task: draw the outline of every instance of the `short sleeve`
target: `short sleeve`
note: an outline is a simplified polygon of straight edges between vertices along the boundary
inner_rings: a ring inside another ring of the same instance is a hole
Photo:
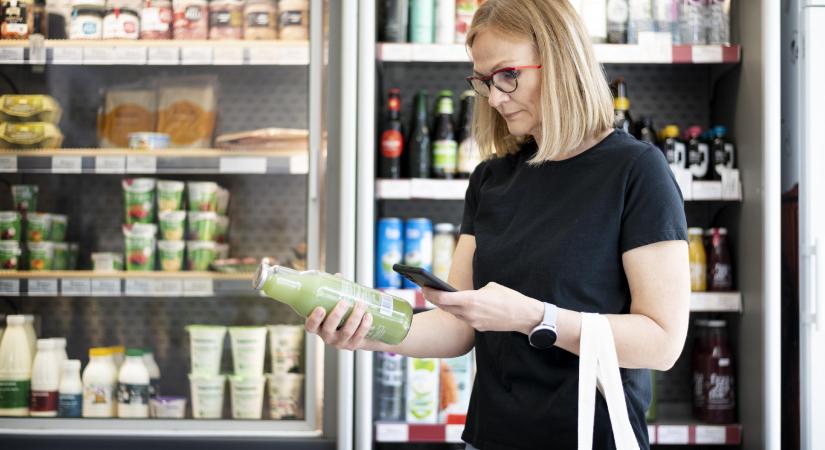
[[[630,170],[625,190],[625,199],[621,223],[620,244],[622,253],[646,245],[658,242],[676,240],[687,240],[687,227],[682,194],[663,154],[653,147],[648,147],[635,161]]]
[[[478,165],[471,175],[469,180],[469,184],[465,195],[464,210],[463,217],[460,229],[460,234],[475,235],[474,223],[478,207],[479,194],[481,186],[484,169],[488,163],[485,161]]]

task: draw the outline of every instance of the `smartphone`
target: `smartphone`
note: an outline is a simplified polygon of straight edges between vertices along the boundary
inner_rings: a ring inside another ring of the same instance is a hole
[[[444,281],[438,278],[427,270],[417,267],[409,266],[398,264],[394,264],[392,269],[407,279],[420,286],[448,292],[456,292],[457,290]]]

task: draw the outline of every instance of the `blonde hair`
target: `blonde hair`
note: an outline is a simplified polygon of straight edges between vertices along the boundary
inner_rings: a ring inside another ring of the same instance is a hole
[[[535,164],[554,159],[576,148],[585,140],[596,136],[613,126],[613,101],[602,66],[596,60],[587,30],[576,12],[567,0],[486,0],[476,12],[466,38],[468,50],[481,32],[492,29],[500,33],[532,41],[541,65],[540,121],[541,137],[537,153],[530,163]],[[517,152],[525,138],[510,135],[505,120],[485,101],[476,101],[474,110],[473,131],[483,158],[488,158],[494,153],[500,155]]]

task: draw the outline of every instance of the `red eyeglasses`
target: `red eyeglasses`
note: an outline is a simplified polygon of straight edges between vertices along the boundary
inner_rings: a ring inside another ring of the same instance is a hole
[[[512,93],[518,88],[518,79],[523,69],[541,69],[542,65],[526,65],[522,66],[508,67],[499,69],[486,76],[472,76],[465,78],[470,85],[480,96],[489,97],[491,84],[504,93]]]

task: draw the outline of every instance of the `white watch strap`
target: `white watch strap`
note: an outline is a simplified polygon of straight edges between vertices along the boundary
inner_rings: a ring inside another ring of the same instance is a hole
[[[542,325],[550,326],[555,328],[557,320],[558,308],[556,305],[549,303],[545,303],[545,309],[544,316],[542,321]]]

